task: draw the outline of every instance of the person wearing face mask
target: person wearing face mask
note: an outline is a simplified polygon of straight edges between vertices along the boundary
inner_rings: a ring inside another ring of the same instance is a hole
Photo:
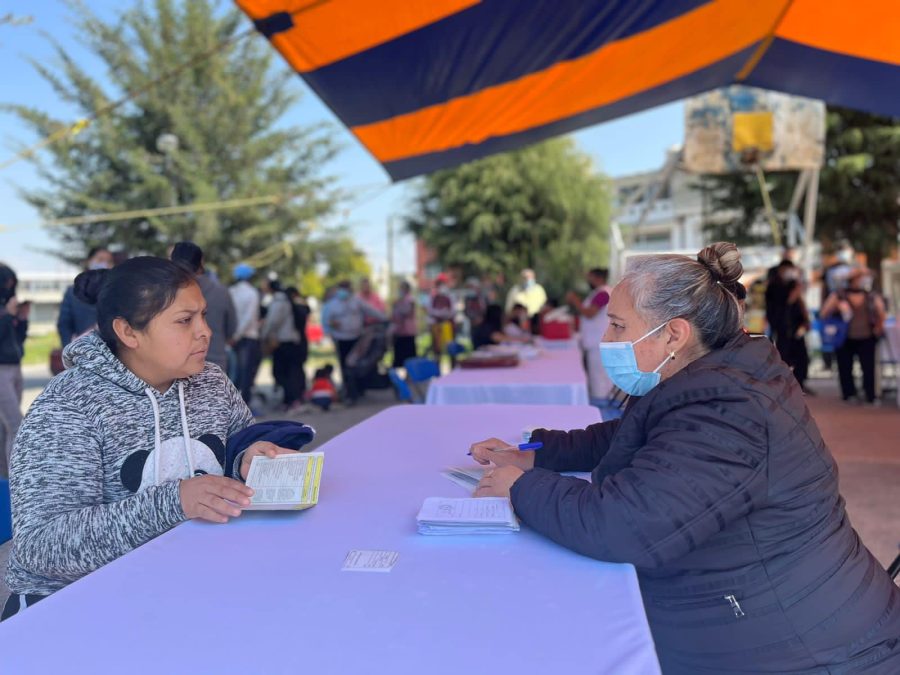
[[[22,419],[21,410],[23,383],[21,364],[28,327],[29,305],[25,303],[19,303],[16,298],[17,276],[11,268],[0,262],[0,477],[9,477],[9,461],[14,439]]]
[[[884,300],[872,290],[872,276],[869,270],[858,268],[850,271],[847,289],[834,292],[827,298],[821,309],[821,318],[826,319],[839,314],[849,323],[845,341],[836,351],[839,379],[843,400],[848,402],[856,400],[857,392],[853,371],[854,358],[858,358],[862,370],[864,395],[868,404],[876,403],[876,349],[878,341],[883,334],[886,315]]]
[[[525,268],[521,273],[520,283],[512,287],[507,294],[505,309],[507,313],[511,312],[514,305],[519,304],[526,306],[528,316],[536,316],[547,300],[546,290],[537,282],[534,270]]]
[[[211,333],[204,318],[206,305],[193,273],[163,258],[136,257],[109,271],[97,270],[82,273],[75,279],[75,292],[81,301],[97,305],[98,330],[70,344],[63,354],[69,368],[51,381],[32,405],[21,426],[13,449],[10,487],[14,518],[13,542],[5,579],[12,593],[0,618],[6,619],[190,518],[222,523],[240,515],[253,491],[243,484],[254,455],[275,456],[289,450],[264,441],[253,442],[235,456],[230,476],[225,476],[227,442],[251,424],[252,414],[222,370],[205,362]]]
[[[323,325],[335,343],[338,353],[342,380],[346,394],[348,381],[346,359],[350,352],[362,336],[366,321],[383,322],[388,319],[384,314],[353,294],[352,284],[348,279],[338,284],[330,298],[323,304],[322,317]]]
[[[74,339],[93,329],[97,323],[96,308],[78,299],[74,292],[74,286],[69,286],[65,291],[59,312],[57,327],[62,348],[66,346]],[[113,264],[113,255],[106,247],[94,247],[89,252],[84,265],[84,270],[93,270],[110,269]]]
[[[797,381],[769,341],[743,332],[735,286],[742,274],[739,250],[731,243],[716,243],[702,250],[696,259],[671,254],[636,258],[612,292],[609,307],[610,325],[600,349],[612,382],[632,396],[622,418],[571,431],[535,430],[530,438],[544,447],[528,453],[495,438],[475,443],[470,450],[477,461],[497,467],[487,469],[475,495],[509,497],[518,517],[534,531],[588,557],[635,566],[662,671],[668,675],[743,672],[900,672],[900,592],[851,527],[838,487],[837,467],[810,414]],[[564,471],[593,471],[592,483],[558,473]]]

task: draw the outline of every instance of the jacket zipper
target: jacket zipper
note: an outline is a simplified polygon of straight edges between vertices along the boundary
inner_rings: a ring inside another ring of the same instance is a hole
[[[666,602],[654,601],[653,604],[666,609],[696,609],[709,607],[713,607],[720,604],[724,599],[729,605],[736,618],[742,618],[746,615],[734,593],[722,596],[703,600],[680,602]]]
[[[723,596],[729,603],[736,618],[740,618],[745,616],[745,614],[741,607],[739,602],[733,594]]]

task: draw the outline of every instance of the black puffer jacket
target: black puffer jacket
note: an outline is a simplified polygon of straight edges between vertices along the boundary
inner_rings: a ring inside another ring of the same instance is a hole
[[[900,591],[864,546],[851,526],[838,490],[837,467],[809,413],[795,379],[767,340],[743,336],[694,362],[629,407],[623,419],[570,432],[537,430],[531,439],[543,441],[534,470],[525,473],[511,488],[512,505],[526,524],[563,545],[596,559],[634,564],[664,673],[786,672],[900,673]],[[555,471],[592,471],[594,484],[558,475]]]

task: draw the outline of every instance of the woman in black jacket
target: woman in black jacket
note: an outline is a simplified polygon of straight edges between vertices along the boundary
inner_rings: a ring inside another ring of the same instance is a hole
[[[838,488],[837,467],[807,409],[799,385],[770,342],[743,334],[735,289],[743,270],[736,246],[720,243],[704,249],[695,260],[673,254],[638,259],[612,294],[609,306],[610,325],[601,348],[605,367],[618,387],[640,398],[631,400],[622,419],[568,432],[537,430],[530,439],[545,444],[537,453],[516,452],[497,438],[474,444],[471,452],[478,461],[496,463],[480,483],[477,496],[508,496],[522,521],[564,546],[597,559],[635,564],[661,665],[665,673],[790,672],[829,673],[900,673],[900,591],[864,546],[850,524]],[[592,483],[559,475],[559,471],[592,471]]]

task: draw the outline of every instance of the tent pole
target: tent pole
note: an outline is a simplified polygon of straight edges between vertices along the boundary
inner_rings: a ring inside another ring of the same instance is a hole
[[[810,280],[812,276],[813,264],[813,249],[817,203],[819,188],[819,181],[820,171],[818,167],[809,169],[810,175],[809,184],[807,189],[806,198],[804,220],[805,235],[804,237],[803,260],[805,279]]]

